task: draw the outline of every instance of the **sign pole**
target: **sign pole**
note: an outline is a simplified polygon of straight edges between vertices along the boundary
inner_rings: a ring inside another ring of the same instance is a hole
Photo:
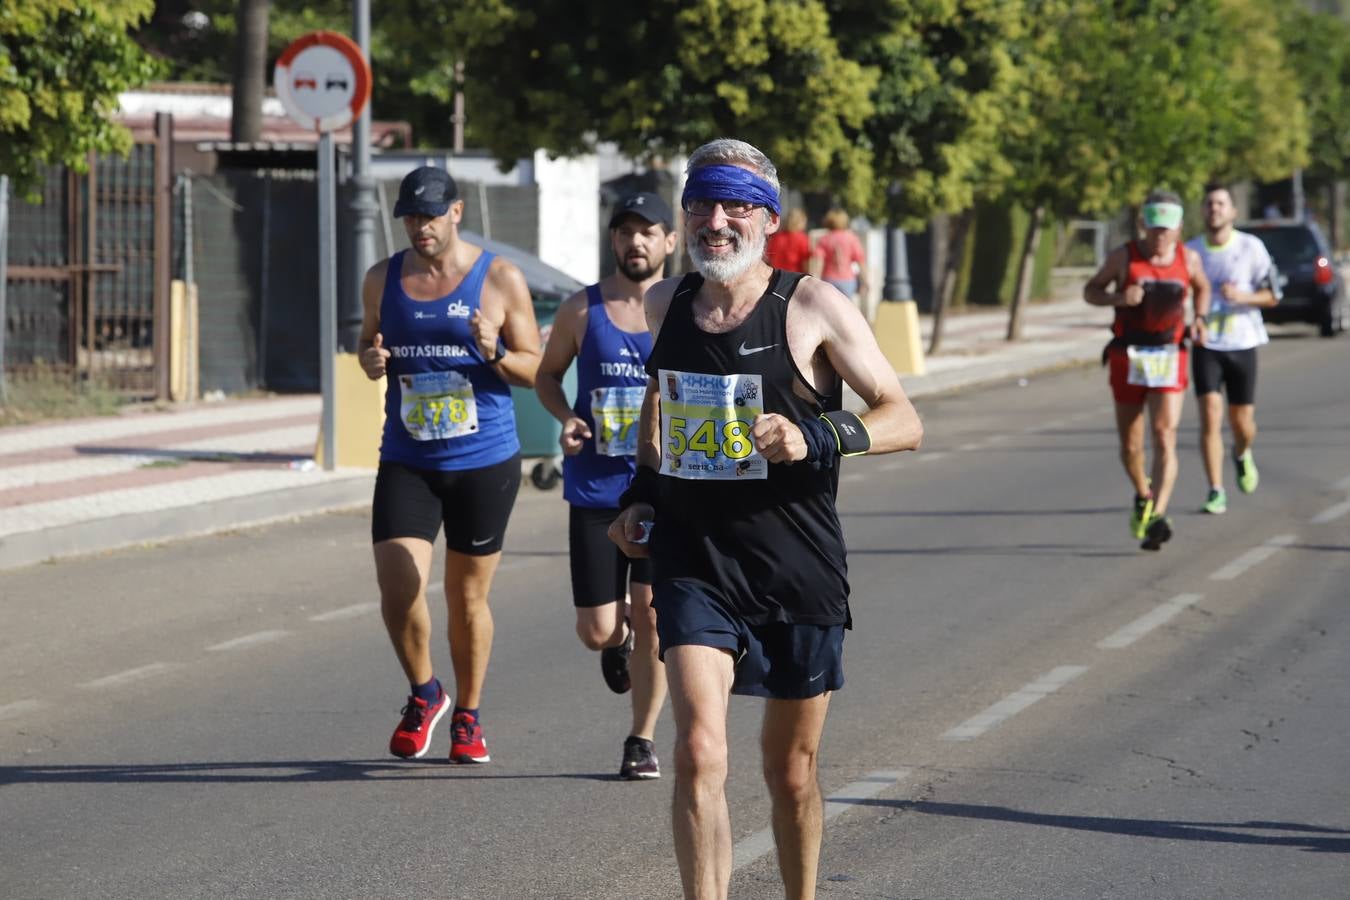
[[[338,337],[335,192],[336,186],[333,131],[345,127],[361,116],[369,101],[372,81],[368,59],[360,46],[348,37],[330,31],[315,31],[297,38],[282,52],[274,67],[274,88],[280,102],[294,120],[317,133],[319,349],[322,408],[321,420],[323,469],[330,472],[336,468],[336,376]],[[357,131],[357,150],[368,143],[368,132]]]
[[[334,159],[332,133],[323,130],[319,133],[318,150],[319,325],[320,329],[319,351],[322,400],[323,470],[334,471],[336,462],[335,393],[335,355],[337,351],[336,312],[336,270],[334,196]]]

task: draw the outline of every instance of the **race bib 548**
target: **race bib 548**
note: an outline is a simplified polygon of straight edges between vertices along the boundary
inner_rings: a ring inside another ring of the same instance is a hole
[[[767,463],[754,447],[750,429],[755,417],[763,413],[762,377],[758,374],[712,375],[662,369],[658,373],[661,395],[662,474],[690,480],[724,480],[763,479],[767,477]]]

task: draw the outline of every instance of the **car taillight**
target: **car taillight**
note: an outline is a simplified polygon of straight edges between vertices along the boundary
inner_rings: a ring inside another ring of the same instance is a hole
[[[1314,278],[1315,283],[1320,286],[1324,286],[1332,282],[1333,278],[1333,272],[1329,260],[1323,256],[1318,258],[1315,265]]]

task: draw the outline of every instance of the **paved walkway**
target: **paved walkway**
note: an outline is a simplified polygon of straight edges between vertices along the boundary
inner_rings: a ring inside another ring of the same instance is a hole
[[[130,409],[116,416],[53,422],[0,429],[0,569],[33,564],[50,559],[205,534],[370,503],[374,472],[360,469],[320,470],[313,460],[321,409],[319,396],[305,395],[187,405],[166,410]],[[948,317],[941,352],[927,359],[928,374],[902,377],[908,394],[916,398],[1097,359],[1112,313],[1075,300],[1035,305],[1026,314],[1023,340],[1013,345],[1004,341],[1006,310],[981,311]],[[922,316],[926,348],[932,321]]]

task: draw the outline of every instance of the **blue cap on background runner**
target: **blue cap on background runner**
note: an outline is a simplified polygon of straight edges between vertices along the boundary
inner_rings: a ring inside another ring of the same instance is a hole
[[[410,215],[438,217],[446,214],[452,202],[459,197],[456,183],[450,174],[442,169],[430,166],[421,166],[404,177],[400,185],[398,199],[394,208],[394,217],[399,218]]]

